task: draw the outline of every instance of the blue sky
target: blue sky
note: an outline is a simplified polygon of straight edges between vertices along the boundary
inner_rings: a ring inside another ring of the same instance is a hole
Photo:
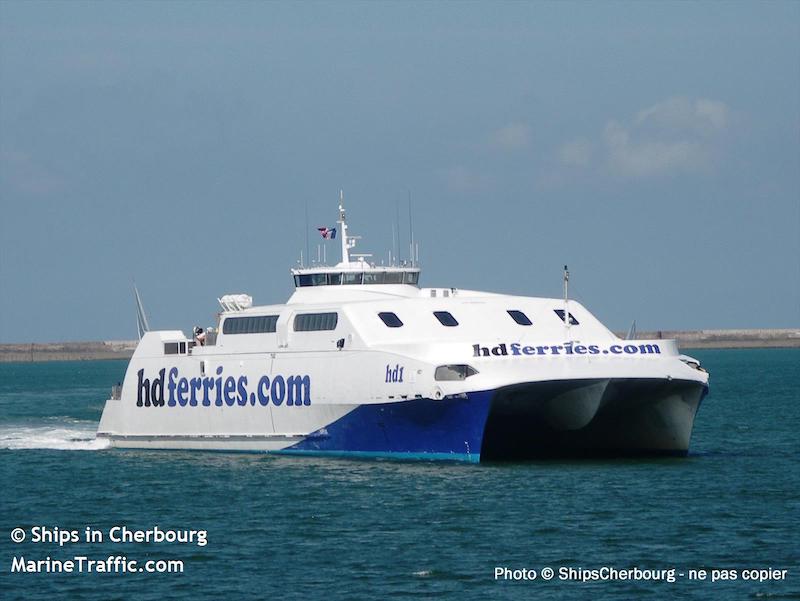
[[[194,323],[213,324],[217,297],[228,292],[250,292],[258,303],[284,302],[293,288],[288,272],[305,246],[305,204],[312,228],[335,224],[338,189],[344,188],[352,232],[363,236],[359,250],[387,258],[398,204],[403,238],[408,237],[407,200],[410,192],[423,269],[422,284],[539,295],[560,295],[562,265],[570,264],[572,293],[610,327],[625,330],[634,318],[640,329],[800,327],[800,3],[500,3],[10,2],[0,1],[0,342],[132,339],[136,324],[130,283],[136,279],[154,327],[189,329]]]

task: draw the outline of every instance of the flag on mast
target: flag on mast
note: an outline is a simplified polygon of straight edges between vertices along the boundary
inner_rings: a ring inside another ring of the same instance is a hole
[[[324,239],[336,239],[336,228],[318,227],[317,229],[321,234]]]

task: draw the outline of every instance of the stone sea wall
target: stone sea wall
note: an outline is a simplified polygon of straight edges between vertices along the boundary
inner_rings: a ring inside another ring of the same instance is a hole
[[[800,328],[796,329],[744,329],[677,331],[672,330],[654,331],[641,331],[636,334],[636,339],[676,339],[681,349],[732,348],[781,348],[800,347]],[[115,359],[130,359],[138,341],[110,341],[0,344],[0,362],[27,362]],[[626,332],[617,332],[617,336],[624,337]]]

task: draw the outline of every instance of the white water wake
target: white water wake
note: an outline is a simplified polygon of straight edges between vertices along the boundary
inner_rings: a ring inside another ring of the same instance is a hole
[[[0,427],[0,449],[16,450],[21,449],[85,450],[90,451],[108,448],[109,444],[107,440],[96,438],[96,423],[68,423],[55,425],[15,425],[5,424]]]

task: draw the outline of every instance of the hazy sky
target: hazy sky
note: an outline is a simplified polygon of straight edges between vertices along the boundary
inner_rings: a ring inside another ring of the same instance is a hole
[[[344,188],[351,232],[364,236],[358,250],[386,259],[399,203],[402,238],[408,235],[407,197],[412,195],[415,237],[421,242],[422,284],[536,295],[560,295],[562,265],[570,264],[572,293],[610,327],[624,330],[636,318],[639,329],[800,327],[800,2],[617,3],[457,3],[0,2],[0,342],[135,338],[134,277],[154,327],[188,329],[195,323],[212,325],[219,295],[247,291],[261,304],[286,301],[293,287],[288,271],[305,245],[305,204],[312,228],[335,225],[338,190]],[[312,250],[321,238],[311,231]]]

